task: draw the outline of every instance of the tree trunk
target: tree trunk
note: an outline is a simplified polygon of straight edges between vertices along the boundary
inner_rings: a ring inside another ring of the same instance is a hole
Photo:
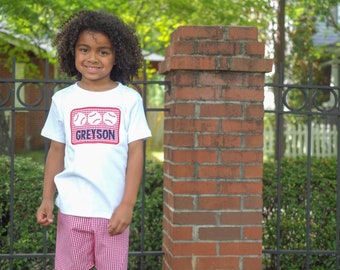
[[[275,71],[274,76],[274,84],[278,85],[284,82],[285,54],[285,12],[286,0],[278,0],[277,19],[277,28],[274,52],[275,55],[274,60]],[[276,159],[282,157],[284,153],[284,128],[283,130],[284,123],[283,114],[277,112],[276,117],[276,132],[275,155]],[[272,90],[274,90],[275,104],[276,110],[280,112],[283,111],[283,107],[280,92],[282,90],[280,86],[278,86]]]

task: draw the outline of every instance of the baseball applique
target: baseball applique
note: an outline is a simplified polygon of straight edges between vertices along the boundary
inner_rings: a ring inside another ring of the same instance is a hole
[[[71,113],[70,122],[71,128],[71,140],[72,144],[96,143],[117,144],[119,143],[119,130],[120,126],[121,112],[119,108],[101,107],[87,107],[83,108],[74,109]]]
[[[117,115],[113,112],[106,112],[103,117],[103,120],[107,125],[112,126],[116,124],[117,120]]]
[[[84,114],[80,112],[79,112],[75,114],[73,118],[73,122],[75,126],[82,126],[86,123],[87,119],[85,115],[86,114]]]
[[[101,120],[102,122],[102,117],[99,112],[95,111],[94,111],[90,113],[89,113],[88,117],[88,121],[90,125],[96,125],[100,124]]]

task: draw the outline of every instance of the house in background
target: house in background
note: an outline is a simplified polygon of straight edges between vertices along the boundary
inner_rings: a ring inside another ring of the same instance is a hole
[[[53,83],[43,84],[14,82],[14,80],[29,79],[42,79],[47,78],[51,80],[58,78],[58,69],[55,64],[48,63],[45,59],[40,57],[41,53],[37,50],[46,50],[49,48],[37,48],[21,39],[0,31],[0,114],[6,121],[9,133],[10,140],[14,141],[14,152],[18,153],[30,150],[39,150],[44,148],[44,140],[41,136],[40,133],[47,114],[44,110],[48,109],[51,95],[57,90]],[[163,60],[163,56],[156,54],[143,51],[145,58],[153,68],[158,69],[158,64]],[[3,51],[15,50],[21,48],[20,52],[25,54],[25,63],[18,61],[12,61],[12,56]],[[30,76],[27,62],[35,64],[35,68],[34,77]],[[7,47],[7,50],[1,50],[1,46]],[[150,123],[151,127],[154,124]]]
[[[316,25],[317,32],[313,35],[312,39],[315,46],[323,47],[331,54],[337,56],[333,59],[331,59],[323,63],[324,66],[331,66],[331,75],[330,82],[331,80],[331,85],[336,86],[340,86],[340,32],[326,22],[317,22]],[[340,26],[340,5],[333,9],[332,16],[334,21]]]
[[[0,112],[5,119],[9,133],[10,139],[14,141],[14,151],[17,153],[32,149],[42,149],[44,142],[40,135],[40,131],[45,118],[45,113],[42,111],[38,111],[31,108],[24,108],[37,104],[42,97],[41,89],[36,84],[23,84],[19,82],[14,82],[14,80],[29,79],[28,73],[30,73],[30,65],[33,64],[36,68],[34,73],[36,78],[43,78],[47,76],[45,67],[46,61],[38,56],[40,54],[38,50],[44,50],[35,47],[24,40],[4,32],[0,32],[1,47],[0,54],[0,98],[1,110]],[[54,79],[54,65],[48,63],[48,76]],[[12,56],[8,53],[10,51],[15,52],[13,56],[22,55],[18,59],[24,56],[25,63],[18,60],[14,61]],[[37,107],[42,107],[44,104],[38,104]],[[16,111],[11,109],[16,107]],[[11,134],[14,129],[15,133]]]
[[[323,47],[328,54],[335,56],[331,59],[327,60],[321,64],[323,66],[329,70],[328,74],[329,78],[330,86],[336,87],[340,87],[340,31],[336,29],[332,26],[325,22],[317,22],[316,25],[317,32],[312,37],[314,45],[319,47]],[[335,91],[329,95],[329,100],[322,105],[326,108],[334,108],[336,111],[340,100],[340,89],[339,91]],[[332,15],[334,22],[340,25],[340,6],[338,5],[332,10]],[[327,124],[333,126],[338,126],[338,121],[337,117],[333,116],[327,116],[325,122]]]

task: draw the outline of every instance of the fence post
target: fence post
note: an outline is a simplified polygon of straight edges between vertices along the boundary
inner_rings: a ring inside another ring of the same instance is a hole
[[[205,26],[183,26],[175,30],[171,37],[171,44],[166,50],[165,60],[160,64],[160,73],[165,74],[172,86],[170,92],[166,94],[166,107],[171,110],[165,115],[164,130],[164,193],[163,248],[164,254],[163,269],[170,270],[203,269],[247,269],[258,270],[262,269],[262,208],[263,124],[264,74],[272,69],[272,60],[264,59],[264,44],[259,42],[257,28],[251,27]]]

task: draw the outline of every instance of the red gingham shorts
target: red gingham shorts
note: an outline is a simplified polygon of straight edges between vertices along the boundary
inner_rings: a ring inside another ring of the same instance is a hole
[[[95,266],[97,270],[127,270],[128,261],[129,229],[128,227],[122,234],[114,236],[110,236],[108,232],[108,220],[101,218],[90,218],[67,215],[63,214],[59,211],[58,215],[56,247],[55,266],[55,270],[88,270]]]

